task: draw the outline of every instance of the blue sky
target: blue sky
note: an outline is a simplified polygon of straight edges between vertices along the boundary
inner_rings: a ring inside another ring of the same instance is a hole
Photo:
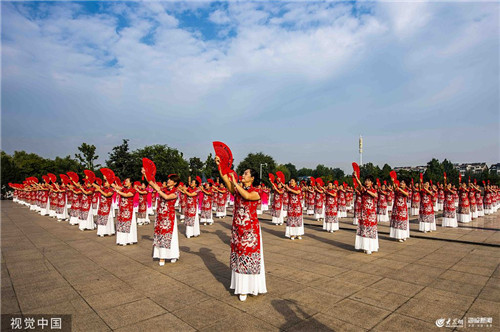
[[[433,157],[459,162],[480,161],[492,163],[500,161],[499,4],[495,2],[381,2],[196,2],[2,2],[2,149],[9,153],[22,149],[48,157],[73,155],[82,141],[96,145],[102,161],[123,138],[129,138],[132,149],[152,144],[167,144],[182,151],[187,158],[197,156],[204,160],[211,151],[212,140],[222,140],[231,147],[237,162],[251,152],[262,152],[272,155],[278,163],[292,162],[299,167],[315,167],[318,163],[349,170],[350,163],[358,159],[357,142],[360,133],[364,138],[364,161],[395,166],[424,164]]]

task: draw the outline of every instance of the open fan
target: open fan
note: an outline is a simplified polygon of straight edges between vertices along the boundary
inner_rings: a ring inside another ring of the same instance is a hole
[[[444,179],[448,178],[447,177],[446,172],[443,173]]]
[[[270,182],[274,184],[275,178],[274,174],[270,173],[269,174],[269,178]]]
[[[95,180],[98,185],[101,186],[102,186],[102,179],[98,178],[95,179]]]
[[[57,181],[57,176],[55,174],[49,173],[46,175],[49,177],[50,181],[54,183],[54,185]]]
[[[355,177],[354,176],[352,177],[354,188],[357,188],[358,187],[358,183]]]
[[[143,164],[143,167],[145,171],[146,179],[148,181],[155,181],[156,169],[154,162],[147,158],[143,158],[142,160]]]
[[[376,180],[376,182],[378,187],[382,186],[381,185],[381,183],[378,177]]]
[[[122,187],[122,184],[120,179],[118,178],[120,177],[115,176],[114,179],[114,181],[116,184],[117,185],[120,187]]]
[[[355,162],[353,162],[352,165],[353,169],[356,174],[359,180],[360,176],[360,169],[359,165]]]
[[[339,184],[337,180],[335,180],[334,183],[337,187],[338,185]]]
[[[70,172],[67,172],[67,174],[71,180],[71,181],[75,182],[75,183],[79,181],[79,177],[78,174],[72,171],[68,171]]]
[[[420,182],[423,182],[423,173],[420,173]]]
[[[390,172],[390,176],[393,181],[395,181],[397,179],[397,175],[395,171],[394,170]]]
[[[311,176],[310,179],[311,186],[315,186],[316,184],[315,178]]]
[[[84,170],[85,176],[86,174],[87,181],[88,183],[93,184],[95,181],[95,177],[96,179],[94,172],[93,172],[90,170]]]
[[[283,172],[281,171],[277,171],[276,174],[277,178],[279,178],[282,184],[283,183],[284,185],[286,178],[285,180],[285,176]]]
[[[107,168],[101,168],[100,170],[104,177],[108,182],[110,184],[114,183],[115,179],[115,175],[113,171],[111,169]]]
[[[48,184],[50,182],[50,178],[46,175],[42,175],[42,178],[44,181],[45,182]]]
[[[233,157],[232,153],[230,149],[227,145],[222,142],[217,141],[213,141],[213,145],[215,153],[220,159],[220,165],[221,173],[224,175],[228,174],[233,164]]]
[[[462,176],[459,172],[459,182],[460,184],[462,180]]]
[[[196,180],[197,180],[199,186],[202,182],[202,180],[200,176],[196,176]]]

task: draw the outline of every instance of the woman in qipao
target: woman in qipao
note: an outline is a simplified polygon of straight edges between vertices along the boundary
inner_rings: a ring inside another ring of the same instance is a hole
[[[214,160],[219,167],[220,174],[229,192],[233,194],[235,198],[231,237],[231,247],[230,264],[232,271],[230,288],[235,290],[235,294],[239,294],[239,299],[244,302],[249,294],[256,295],[267,292],[265,276],[264,258],[263,253],[261,230],[257,214],[257,205],[260,198],[256,188],[252,185],[258,185],[260,180],[256,171],[252,169],[247,169],[241,177],[241,185],[233,173],[223,175],[220,166],[220,158],[217,156]]]
[[[353,175],[358,183],[359,190],[362,196],[361,211],[361,215],[358,221],[355,243],[355,249],[357,250],[362,249],[366,254],[370,254],[373,252],[378,251],[379,246],[378,241],[376,209],[376,204],[375,200],[378,198],[377,190],[373,188],[373,177],[370,175],[366,177],[363,185],[355,172]]]

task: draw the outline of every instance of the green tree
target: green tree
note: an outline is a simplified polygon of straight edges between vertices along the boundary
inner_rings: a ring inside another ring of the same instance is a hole
[[[14,162],[12,157],[3,151],[1,151],[1,194],[3,198],[7,192],[11,191],[11,189],[8,185],[8,183],[18,183],[25,179],[22,179],[19,175],[19,170],[16,166]]]
[[[313,169],[307,168],[302,168],[297,171],[297,175],[298,177],[307,176],[313,176]]]
[[[379,178],[380,176],[381,171],[379,167],[377,166],[375,166],[371,163],[367,163],[360,166],[360,175],[363,180],[366,176],[371,175],[375,178]]]
[[[385,180],[390,181],[390,173],[392,170],[391,166],[389,166],[386,162],[382,168],[380,175],[380,177],[381,181]]]
[[[435,183],[442,181],[444,169],[441,163],[435,158],[432,159],[432,160],[427,163],[427,168],[424,174],[424,181],[427,181],[432,180],[434,184]]]
[[[133,173],[134,164],[137,165],[137,161],[132,160],[132,154],[129,150],[129,139],[124,139],[121,145],[112,148],[112,152],[109,153],[109,157],[106,163],[107,167],[113,170],[115,174],[120,178],[132,177]],[[135,175],[137,178],[140,174],[140,168],[139,170],[139,175]]]
[[[295,165],[291,163],[288,163],[284,165],[289,171],[290,173],[290,177],[293,178],[297,179],[298,175],[298,171]]]
[[[332,171],[333,180],[337,180],[339,181],[345,178],[346,177],[344,171],[342,169],[338,168],[333,168]],[[353,177],[352,176],[348,176],[349,179]],[[351,183],[352,181],[352,179],[351,179]]]
[[[169,175],[174,173],[179,175],[183,181],[187,181],[189,176],[189,163],[183,157],[183,153],[173,148],[171,148],[166,145],[158,145],[146,146],[144,148],[135,150],[132,154],[133,165],[131,170],[132,172],[129,177],[137,179],[141,176],[142,158],[147,158],[151,160],[155,163],[157,172],[156,173],[156,181],[165,181]]]
[[[261,152],[257,153],[249,153],[245,159],[239,163],[237,168],[237,172],[240,176],[246,169],[252,168],[258,172],[260,172],[260,164],[268,164],[266,165],[262,165],[262,177],[267,179],[267,174],[272,171],[276,170],[276,163],[272,157]]]
[[[189,167],[191,171],[190,175],[191,174],[193,176],[201,176],[201,175],[203,171],[204,164],[199,157],[193,157],[189,159]]]
[[[218,168],[215,162],[215,160],[211,153],[209,153],[203,167],[203,172],[207,178],[212,178],[216,179],[219,177],[219,173]]]
[[[321,164],[320,164],[316,166],[316,168],[313,172],[313,177],[317,178],[320,177],[325,178],[332,174],[331,169]]]
[[[85,169],[88,169],[94,171],[95,169],[93,168],[99,169],[100,165],[98,164],[94,165],[94,162],[99,158],[96,154],[96,148],[94,145],[90,145],[86,143],[82,143],[82,144],[78,149],[81,153],[82,154],[79,153],[75,154],[75,157]]]

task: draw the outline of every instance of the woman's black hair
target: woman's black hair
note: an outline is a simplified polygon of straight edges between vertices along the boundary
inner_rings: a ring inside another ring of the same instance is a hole
[[[174,188],[175,187],[177,187],[180,182],[180,178],[179,175],[175,174],[172,174],[168,176],[168,180],[169,179],[175,182]]]
[[[254,186],[258,186],[259,185],[261,181],[259,175],[259,174],[255,169],[251,168],[249,168],[250,173],[254,180],[252,185]]]
[[[373,183],[374,183],[374,177],[371,175],[367,175],[365,178],[365,180],[368,179]]]

